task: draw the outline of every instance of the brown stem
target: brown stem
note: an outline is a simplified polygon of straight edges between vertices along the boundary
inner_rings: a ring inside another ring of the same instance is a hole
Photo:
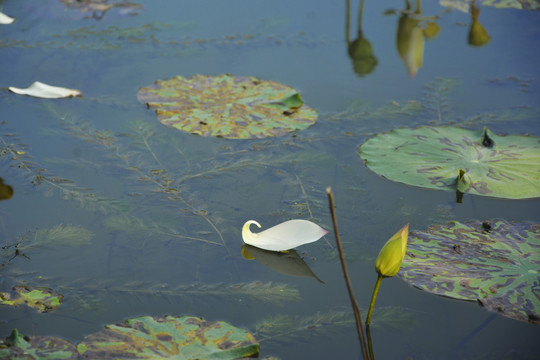
[[[361,315],[354,295],[347,268],[339,235],[336,217],[334,207],[335,209],[332,190],[328,186],[327,191],[329,200],[330,210],[331,213],[336,241],[337,246],[341,262],[342,268],[346,283],[354,313],[360,342],[362,350],[363,358],[366,360],[370,360],[370,358],[366,343]]]

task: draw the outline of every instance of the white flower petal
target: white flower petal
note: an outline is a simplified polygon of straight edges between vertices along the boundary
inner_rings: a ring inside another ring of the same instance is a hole
[[[56,98],[63,98],[68,97],[81,96],[82,94],[79,90],[63,88],[61,87],[52,86],[36,81],[29,88],[23,89],[12,87],[7,88],[13,92],[17,94],[23,95],[27,95],[40,98],[47,98],[51,99]]]
[[[1,12],[0,13],[0,24],[12,24],[15,20],[15,19],[8,16]]]
[[[252,220],[245,223],[242,232],[243,239],[245,243],[262,249],[273,251],[284,251],[309,243],[319,240],[323,236],[328,232],[316,224],[306,220],[295,219],[297,220],[290,220],[258,233],[252,233],[249,227],[252,223],[260,227],[256,221]]]

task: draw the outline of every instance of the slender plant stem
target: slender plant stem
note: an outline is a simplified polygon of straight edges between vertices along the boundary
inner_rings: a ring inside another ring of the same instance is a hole
[[[378,276],[375,286],[372,296],[369,309],[367,316],[366,323],[367,326],[371,325],[370,324],[371,317],[375,302],[378,292],[383,276],[379,273]]]
[[[371,360],[375,360],[373,349],[372,340],[371,336],[370,325],[366,325],[366,329],[367,339],[369,354],[371,358]]]
[[[364,333],[363,325],[360,312],[358,306],[357,302],[354,295],[347,268],[340,239],[338,229],[332,190],[328,186],[327,191],[329,200],[330,210],[331,213],[336,241],[337,246],[341,262],[342,268],[354,313],[361,347],[364,360],[369,360],[371,359],[369,355],[366,343],[366,339]]]

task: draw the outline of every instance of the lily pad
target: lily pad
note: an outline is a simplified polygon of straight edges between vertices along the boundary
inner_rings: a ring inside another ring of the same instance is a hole
[[[172,317],[174,316],[156,317],[144,316],[127,320],[125,324],[115,325],[107,325],[104,330],[87,336],[78,346],[79,353],[87,358],[98,359],[165,359],[169,358],[180,359],[233,359],[258,355],[259,345],[249,331],[235,327],[223,321],[209,322],[201,318],[190,316]]]
[[[479,3],[482,7],[491,6],[498,8],[510,8],[524,10],[536,10],[540,8],[540,1],[536,0],[483,0]],[[470,1],[462,0],[439,0],[440,5],[446,7],[456,9],[468,13],[471,6]]]
[[[430,127],[424,126],[416,129],[403,128],[377,135],[364,143],[360,148],[360,155],[372,171],[391,180],[411,185],[429,188],[451,190],[479,195],[515,199],[540,197],[540,137],[514,135],[500,136],[494,134],[486,128],[482,131],[475,131],[452,127]]]
[[[295,89],[274,81],[263,80],[253,77],[243,77],[226,74],[215,76],[195,75],[189,79],[179,76],[166,80],[158,80],[152,85],[139,89],[138,100],[155,110],[160,121],[167,126],[171,126],[183,131],[204,136],[212,136],[236,139],[263,138],[283,135],[293,131],[305,129],[316,122],[318,116],[316,110],[304,105],[299,93]]]
[[[487,309],[510,318],[535,323],[540,323],[540,225],[533,223],[517,223],[500,220],[491,221],[472,221],[467,223],[453,222],[446,225],[432,225],[425,231],[412,231],[409,235],[409,241],[407,255],[402,264],[399,276],[412,285],[428,292],[462,300],[477,301]]]
[[[8,338],[0,339],[0,358],[5,359],[78,359],[79,357],[75,345],[68,341],[63,339],[49,336],[34,336],[30,337],[24,336],[14,329]]]
[[[63,303],[63,295],[55,293],[52,289],[44,287],[15,286],[13,289],[14,294],[0,292],[0,304],[14,306],[18,306],[22,304],[36,309],[40,312],[47,312],[57,308]]]

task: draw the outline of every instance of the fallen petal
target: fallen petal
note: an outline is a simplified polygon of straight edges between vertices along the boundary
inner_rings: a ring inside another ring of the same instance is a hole
[[[26,95],[41,98],[47,98],[51,99],[56,98],[64,98],[69,97],[80,96],[83,94],[79,90],[63,88],[49,85],[36,81],[29,88],[23,89],[12,87],[8,88],[11,92],[22,95]]]
[[[0,13],[0,24],[12,24],[15,20],[15,19],[8,16],[1,12]]]
[[[256,221],[250,220],[244,224],[242,232],[243,239],[245,243],[262,249],[273,251],[284,251],[309,243],[316,241],[328,232],[316,224],[306,220],[296,219],[284,222],[259,233],[252,233],[250,229],[250,224],[255,224],[260,227]]]

